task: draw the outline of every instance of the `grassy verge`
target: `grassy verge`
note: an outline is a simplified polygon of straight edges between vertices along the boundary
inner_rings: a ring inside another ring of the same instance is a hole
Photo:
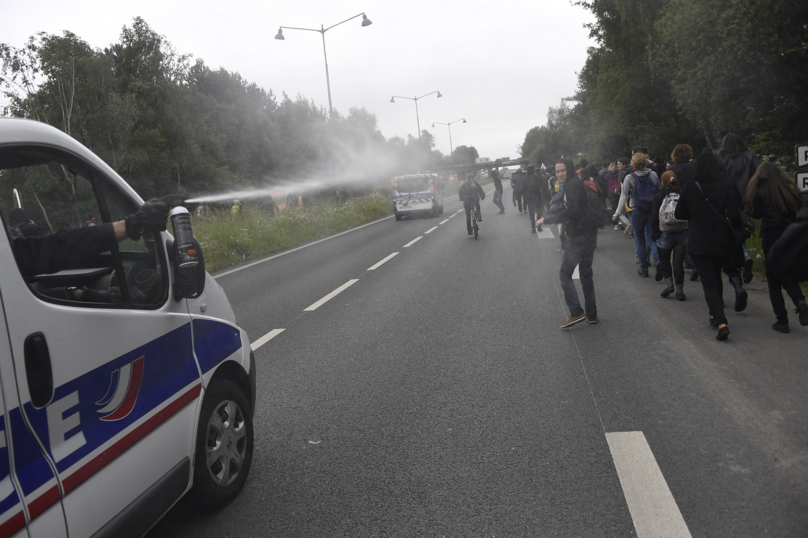
[[[333,234],[392,213],[392,196],[381,193],[377,193],[340,203],[334,202],[313,203],[310,207],[290,209],[272,216],[268,215],[257,208],[245,208],[239,216],[233,217],[229,210],[217,212],[203,218],[193,218],[193,232],[200,242],[204,254],[207,271],[213,272],[237,263],[292,247]]]

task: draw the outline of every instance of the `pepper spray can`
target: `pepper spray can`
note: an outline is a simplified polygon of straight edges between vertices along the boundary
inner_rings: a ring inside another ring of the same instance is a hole
[[[190,214],[186,208],[181,206],[176,206],[171,210],[170,215],[175,239],[174,246],[176,250],[178,265],[181,268],[195,268],[198,264],[198,254],[195,243],[191,225]]]

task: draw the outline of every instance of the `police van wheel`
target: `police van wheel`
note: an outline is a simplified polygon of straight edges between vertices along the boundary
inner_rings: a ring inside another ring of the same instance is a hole
[[[235,383],[225,380],[217,380],[210,384],[204,398],[197,435],[194,476],[194,495],[198,503],[208,507],[223,506],[230,502],[241,490],[249,472],[253,453],[253,425],[247,401],[242,391]]]
[[[402,219],[402,215],[396,214],[395,217],[396,220],[399,221]]]

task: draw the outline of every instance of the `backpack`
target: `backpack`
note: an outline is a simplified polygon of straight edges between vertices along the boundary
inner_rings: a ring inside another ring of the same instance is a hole
[[[635,178],[636,182],[634,192],[634,196],[635,208],[645,211],[651,211],[653,206],[653,199],[659,189],[650,180],[649,176],[639,176],[632,172],[631,175]]]
[[[591,228],[595,228],[600,229],[604,228],[608,220],[608,214],[604,198],[603,198],[597,185],[594,181],[588,180],[584,182],[585,186],[584,190],[586,194],[586,205],[583,217],[584,222]]]
[[[670,192],[664,199],[661,205],[659,213],[659,227],[661,232],[668,233],[680,233],[685,231],[689,228],[689,224],[687,220],[679,220],[675,218],[674,214],[680,195],[677,193]]]

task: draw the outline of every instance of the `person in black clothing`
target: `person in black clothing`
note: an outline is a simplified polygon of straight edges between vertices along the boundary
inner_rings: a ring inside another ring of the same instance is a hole
[[[808,325],[808,305],[798,283],[794,282],[783,282],[770,269],[768,253],[772,246],[783,233],[788,225],[796,221],[797,214],[802,204],[801,196],[792,179],[781,171],[774,164],[766,162],[761,164],[748,183],[745,209],[753,218],[762,220],[760,232],[764,254],[766,258],[766,274],[770,299],[777,321],[771,326],[774,330],[784,333],[789,333],[787,312],[782,294],[782,288],[786,291],[797,309],[800,324],[804,326]]]
[[[657,243],[661,267],[666,286],[660,294],[663,297],[667,297],[675,291],[677,300],[684,301],[686,297],[683,290],[684,274],[684,263],[688,233],[688,223],[684,221],[677,221],[671,218],[670,210],[676,206],[680,193],[676,176],[674,172],[670,170],[663,174],[661,180],[662,188],[654,197],[651,218],[652,232],[651,239]],[[664,204],[665,215],[659,214]]]
[[[474,181],[473,176],[469,174],[466,181],[461,187],[458,194],[464,205],[468,235],[473,233],[471,222],[471,208],[475,208],[479,217],[478,221],[482,222],[480,206],[480,200],[485,198],[485,192],[478,183]]]
[[[528,168],[524,189],[524,199],[530,219],[530,227],[531,233],[535,233],[536,229],[536,219],[542,217],[543,198],[542,193],[543,189],[541,180],[536,174],[534,166],[531,164]],[[539,225],[537,230],[541,231],[541,226]]]
[[[500,208],[499,214],[504,213],[504,205],[502,202],[503,187],[500,175],[498,169],[493,169],[489,171],[489,175],[494,182],[495,190],[493,197],[493,202],[496,206]]]
[[[163,201],[152,200],[143,204],[134,215],[130,215],[121,221],[61,231],[48,235],[30,236],[19,236],[12,240],[11,247],[22,275],[26,277],[41,274],[51,274],[63,270],[85,267],[87,262],[97,256],[113,249],[117,242],[130,238],[138,241],[142,235],[166,230],[166,223],[169,211],[169,204]],[[70,297],[76,299],[81,297]]]
[[[693,179],[683,189],[675,211],[675,219],[689,221],[689,231],[687,249],[699,272],[710,315],[710,324],[718,328],[717,340],[727,340],[730,333],[723,308],[721,268],[742,261],[742,251],[731,228],[741,230],[741,220],[736,187],[725,178],[722,163],[713,153],[702,153],[696,158]],[[746,303],[745,290],[742,305],[736,290],[736,311]]]
[[[524,188],[527,177],[525,172],[521,167],[512,174],[511,179],[512,193],[514,206],[518,206],[519,213],[521,214],[523,210]],[[524,211],[527,212],[527,205],[524,203]]]
[[[555,165],[557,178],[564,183],[564,191],[565,207],[557,214],[538,220],[536,225],[566,222],[567,239],[563,252],[559,277],[570,314],[561,328],[566,328],[586,320],[591,324],[598,323],[595,291],[592,267],[597,235],[597,224],[590,222],[585,218],[587,202],[586,187],[582,180],[576,178],[573,163],[568,159],[562,159]],[[581,308],[579,297],[572,279],[572,275],[577,265],[585,300],[585,309]]]

